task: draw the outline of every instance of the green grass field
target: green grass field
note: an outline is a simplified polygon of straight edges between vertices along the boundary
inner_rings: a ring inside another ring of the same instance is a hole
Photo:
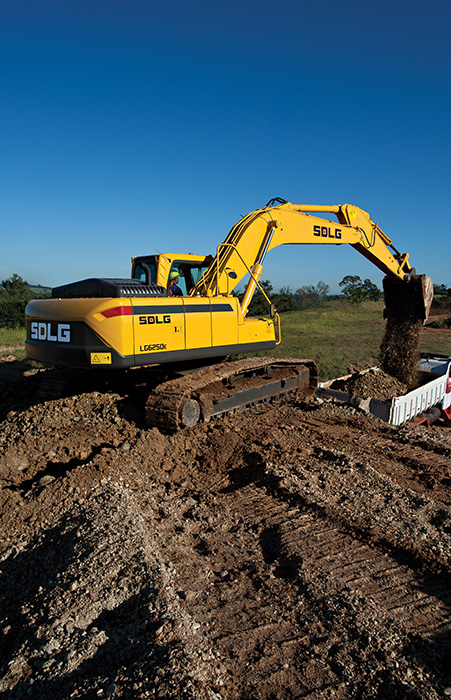
[[[367,302],[357,305],[340,300],[327,302],[322,307],[303,311],[288,312],[281,315],[282,342],[276,349],[261,355],[274,355],[280,357],[301,357],[314,360],[318,363],[320,380],[322,381],[346,374],[349,366],[367,367],[378,363],[379,349],[385,326],[383,315],[384,302]],[[451,355],[451,333],[423,330],[420,347],[421,352],[432,352]]]
[[[284,357],[301,357],[314,359],[318,364],[321,380],[327,379],[345,374],[349,365],[365,365],[377,363],[378,351],[383,333],[382,305],[371,302],[357,306],[349,303],[335,301],[326,303],[320,308],[282,314],[281,319],[282,342],[275,351],[276,356]]]
[[[22,361],[24,360],[28,363],[26,359],[24,347],[26,332],[24,328],[16,329],[8,329],[0,327],[0,357],[8,355],[13,355],[18,360]],[[24,367],[25,370],[28,367]]]
[[[282,342],[275,350],[259,355],[270,355],[278,357],[300,357],[315,360],[319,366],[320,380],[324,381],[347,373],[350,365],[361,367],[377,364],[380,345],[384,331],[383,302],[367,302],[360,305],[355,305],[339,300],[327,302],[319,308],[285,313],[281,315]],[[451,332],[444,330],[423,330],[421,340],[421,351],[451,355]],[[26,357],[23,348],[25,337],[25,329],[12,330],[0,328],[0,347],[6,348],[21,346],[18,350],[0,350],[0,355],[13,354],[19,361]]]
[[[14,329],[0,328],[0,346],[14,346],[24,344],[25,340],[26,333],[24,328]]]

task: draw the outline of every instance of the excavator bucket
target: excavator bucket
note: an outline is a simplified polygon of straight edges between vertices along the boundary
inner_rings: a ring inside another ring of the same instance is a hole
[[[384,317],[389,318],[423,320],[427,320],[432,302],[433,296],[433,284],[431,278],[426,275],[418,275],[414,274],[408,276],[404,281],[386,276],[383,280],[383,284],[385,303]]]

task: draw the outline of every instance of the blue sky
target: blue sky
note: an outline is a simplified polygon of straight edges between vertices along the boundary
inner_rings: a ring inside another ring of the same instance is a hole
[[[53,286],[90,276],[128,277],[131,256],[159,251],[213,253],[238,218],[278,196],[299,204],[354,204],[368,211],[401,252],[408,252],[416,270],[451,286],[448,202],[451,194],[451,53],[449,37],[451,6],[448,0],[380,0],[376,3],[325,0],[321,2],[249,0],[234,1],[71,0],[0,0],[0,280],[17,272],[30,282]],[[271,280],[275,289],[326,281],[334,292],[345,274],[357,274],[380,285],[382,274],[350,247],[280,247],[267,256],[263,277]]]

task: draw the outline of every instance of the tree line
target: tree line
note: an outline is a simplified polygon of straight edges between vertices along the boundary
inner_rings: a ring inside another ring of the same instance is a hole
[[[316,285],[306,285],[293,292],[289,287],[282,287],[276,294],[269,280],[261,281],[260,286],[270,301],[276,308],[279,313],[318,307],[328,300],[341,298],[354,304],[358,304],[367,301],[378,301],[383,298],[383,292],[368,278],[362,280],[358,275],[346,275],[339,283],[341,290],[340,295],[329,295],[329,285],[320,280]],[[258,287],[249,306],[249,315],[264,315],[268,313],[268,301]],[[434,284],[434,298],[439,299],[444,297],[451,301],[451,288],[444,284]]]
[[[377,301],[381,298],[382,293],[377,286],[368,279],[362,280],[359,276],[347,274],[339,284],[341,288],[341,295],[329,295],[330,287],[326,282],[320,281],[315,285],[305,285],[293,292],[289,287],[283,287],[275,294],[273,286],[269,280],[265,280],[260,283],[261,291],[258,287],[249,306],[249,315],[263,315],[268,312],[268,302],[265,295],[280,313],[317,307],[323,304],[327,300],[341,297],[353,303],[360,303],[364,301]]]
[[[17,328],[25,326],[25,309],[28,302],[32,299],[49,297],[49,293],[47,288],[38,286],[31,286],[18,274],[14,273],[11,277],[1,282],[0,293],[0,327],[7,328]]]
[[[249,315],[268,315],[268,302],[265,295],[280,313],[317,307],[334,298],[343,298],[352,303],[357,304],[366,301],[379,301],[382,297],[382,291],[367,278],[363,280],[358,275],[346,275],[339,283],[341,290],[341,295],[329,295],[330,287],[326,282],[320,281],[315,285],[305,285],[293,292],[287,285],[275,293],[272,283],[268,280],[263,280],[257,288],[249,307]],[[0,327],[9,328],[25,327],[25,307],[31,299],[50,297],[49,288],[38,285],[32,286],[15,272],[11,277],[1,282],[0,291]],[[444,284],[434,284],[434,296],[451,299],[451,288]],[[243,294],[237,295],[242,299]]]

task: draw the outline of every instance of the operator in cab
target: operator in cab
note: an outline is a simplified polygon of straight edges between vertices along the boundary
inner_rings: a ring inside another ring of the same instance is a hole
[[[170,272],[169,291],[170,296],[182,296],[183,292],[178,285],[179,279],[178,271],[174,270]]]

